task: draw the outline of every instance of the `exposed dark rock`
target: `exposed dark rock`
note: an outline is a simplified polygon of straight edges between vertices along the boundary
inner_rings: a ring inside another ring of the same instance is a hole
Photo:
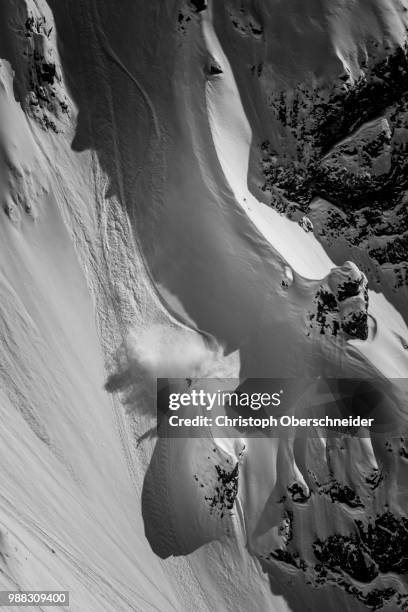
[[[392,598],[396,597],[396,603],[402,610],[406,609],[402,605],[402,597],[395,589],[391,587],[383,589],[375,589],[371,590],[366,594],[355,587],[348,585],[345,589],[347,592],[355,596],[356,598],[374,611],[379,610],[384,610],[384,604],[387,604]]]
[[[299,503],[305,503],[309,500],[311,493],[306,494],[303,488],[300,484],[296,483],[292,485],[287,487],[287,489],[293,501]]]
[[[316,540],[313,546],[314,553],[320,564],[315,568],[320,572],[323,567],[335,571],[343,571],[356,580],[365,583],[371,582],[378,574],[378,568],[362,546],[358,536],[345,536],[336,534],[329,536],[325,541]]]
[[[408,451],[404,448],[406,447],[401,447],[399,452],[400,456],[404,459],[408,459]]]
[[[285,549],[278,549],[268,554],[258,556],[264,565],[265,571],[269,571],[270,564],[281,563],[295,568],[303,572],[307,583],[317,588],[329,584],[342,589],[373,610],[382,610],[392,601],[394,607],[389,609],[406,611],[408,607],[408,595],[405,590],[400,591],[396,587],[370,588],[371,583],[381,574],[406,574],[408,570],[408,548],[407,544],[408,530],[408,518],[399,517],[387,512],[366,526],[360,521],[353,521],[357,532],[350,534],[333,534],[322,540],[318,538],[313,542],[313,553],[317,560],[315,565],[308,563],[290,543]],[[354,580],[367,585],[362,589],[355,585]],[[291,522],[293,530],[293,516]]]
[[[56,68],[54,63],[48,63],[40,58],[36,65],[36,69],[37,77],[39,85],[46,83],[52,85],[54,81],[56,74]]]
[[[383,476],[381,472],[377,469],[375,469],[372,475],[365,478],[365,480],[372,490],[376,490],[383,480]]]
[[[348,334],[350,337],[365,340],[368,338],[368,317],[367,313],[363,312],[351,312],[348,316],[342,320],[341,326],[344,332]]]
[[[274,559],[281,562],[292,566],[305,572],[307,566],[306,562],[301,558],[297,552],[292,553],[288,551],[280,549],[277,549],[269,554],[269,558]]]
[[[366,529],[361,521],[355,521],[359,530],[361,541],[370,552],[371,556],[378,566],[380,571],[383,573],[393,572],[399,574],[406,574],[408,571],[408,519],[405,517],[397,517],[390,512],[387,512],[375,519],[374,524],[369,524]]]
[[[327,485],[322,485],[319,490],[319,493],[327,495],[331,498],[332,502],[335,502],[344,504],[351,508],[363,508],[364,505],[359,497],[356,492],[347,485],[341,485],[339,482],[335,481]]]
[[[309,314],[310,324],[312,327],[313,325],[312,321],[315,320],[318,327],[322,335],[329,331],[332,335],[336,336],[339,329],[339,324],[337,320],[338,308],[337,301],[333,293],[326,288],[321,286],[317,292],[315,298],[315,313]],[[334,314],[336,316],[329,316]]]
[[[250,22],[249,26],[251,31],[253,35],[257,36],[261,36],[263,33],[263,27],[260,25],[255,24],[251,22]]]
[[[18,58],[16,62],[17,69],[15,78],[16,90],[19,94],[23,108],[30,115],[35,118],[44,130],[48,130],[58,133],[62,131],[60,123],[63,115],[69,115],[69,108],[68,99],[65,93],[60,72],[57,67],[55,51],[52,44],[51,33],[54,27],[48,24],[45,16],[35,17],[31,14],[27,14],[22,31]]]
[[[367,279],[353,262],[346,262],[343,266],[332,269],[325,282],[321,284],[314,298],[315,311],[309,314],[309,326],[311,330],[316,322],[321,334],[330,333],[335,337],[340,329],[350,337],[366,340],[368,336],[368,298]]]
[[[275,117],[287,134],[287,149],[283,145],[278,153],[267,139],[261,145],[261,162],[265,181],[262,189],[270,195],[270,204],[283,213],[295,205],[307,214],[313,198],[320,197],[334,206],[321,221],[320,234],[323,240],[335,239],[341,236],[351,246],[363,248],[377,265],[394,267],[395,289],[408,284],[408,160],[406,143],[408,126],[408,43],[395,49],[386,59],[376,60],[372,59],[363,67],[364,75],[355,82],[340,77],[329,93],[300,84],[292,91],[279,93],[270,101]],[[289,203],[282,206],[282,197]],[[335,207],[341,210],[344,216],[339,215]]]
[[[200,12],[206,9],[208,5],[208,0],[191,0],[192,5],[195,7],[197,12]]]
[[[212,75],[216,75],[224,73],[219,63],[213,59],[209,62],[208,69],[208,73]]]
[[[215,511],[221,519],[233,509],[233,508],[238,491],[239,475],[239,463],[237,462],[234,467],[230,470],[222,468],[220,465],[215,465],[215,469],[217,473],[217,483],[214,488],[214,492],[210,495],[206,495],[205,499],[209,504],[211,513]],[[201,488],[204,488],[204,484],[200,482],[199,478],[196,474],[194,478]],[[227,463],[231,462],[228,459]]]

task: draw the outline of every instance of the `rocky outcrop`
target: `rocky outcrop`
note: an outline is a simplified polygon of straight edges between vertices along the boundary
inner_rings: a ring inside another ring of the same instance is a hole
[[[354,533],[343,534],[335,533],[323,538],[316,538],[312,544],[314,561],[307,561],[295,547],[292,535],[287,541],[287,546],[258,556],[267,572],[273,566],[288,565],[304,574],[306,580],[309,585],[319,588],[327,584],[341,588],[372,610],[383,610],[388,604],[392,604],[392,609],[404,611],[408,609],[408,597],[402,585],[398,587],[398,581],[393,580],[393,586],[378,587],[377,583],[380,576],[407,574],[406,542],[407,538],[407,517],[397,517],[389,511],[364,525],[360,520],[353,521]],[[296,529],[292,515],[290,522],[291,535]],[[357,586],[355,580],[362,586]]]
[[[343,266],[333,269],[328,276],[319,286],[314,299],[315,311],[308,314],[309,331],[317,328],[321,334],[329,333],[336,337],[341,329],[348,337],[366,340],[368,336],[368,282],[366,277],[353,262],[346,262]]]
[[[285,90],[271,99],[274,118],[285,136],[280,138],[279,146],[266,139],[260,144],[258,153],[263,180],[261,187],[271,205],[292,217],[296,210],[308,216],[315,227],[315,234],[329,250],[335,249],[340,238],[350,248],[358,248],[380,269],[392,270],[394,287],[398,289],[408,284],[408,209],[407,205],[408,163],[406,156],[408,133],[408,45],[389,50],[389,56],[379,59],[375,52],[361,64],[361,76],[355,81],[346,73],[329,86],[312,89],[308,85],[299,83],[293,91]],[[313,206],[317,198],[325,200],[325,210]]]
[[[63,131],[64,125],[68,123],[68,116],[71,110],[71,102],[66,94],[58,58],[55,27],[50,14],[42,14],[34,3],[29,2],[25,6],[15,10],[16,33],[8,45],[8,59],[13,67],[14,73],[14,89],[24,111],[38,122],[44,130],[56,133]]]
[[[192,5],[195,7],[197,12],[200,12],[206,9],[208,5],[208,1],[206,0],[191,0]]]

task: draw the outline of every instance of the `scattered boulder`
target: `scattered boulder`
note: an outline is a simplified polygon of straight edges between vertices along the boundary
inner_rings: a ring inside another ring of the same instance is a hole
[[[210,75],[216,75],[224,73],[221,67],[221,66],[218,61],[217,61],[213,58],[211,58],[208,63],[207,68],[207,73]]]
[[[283,272],[284,273],[284,277],[281,282],[282,286],[286,288],[288,288],[292,285],[294,280],[293,273],[292,269],[290,267],[286,265]]]

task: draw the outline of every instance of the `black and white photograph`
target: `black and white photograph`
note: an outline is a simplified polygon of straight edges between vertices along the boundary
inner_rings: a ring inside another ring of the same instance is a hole
[[[0,0],[0,610],[97,612],[408,612],[408,0]]]

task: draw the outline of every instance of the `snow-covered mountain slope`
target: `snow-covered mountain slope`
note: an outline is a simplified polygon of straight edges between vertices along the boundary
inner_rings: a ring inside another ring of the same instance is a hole
[[[316,2],[287,3],[275,2],[227,2],[218,5],[214,15],[215,26],[222,36],[253,132],[249,184],[257,198],[297,220],[307,213],[313,223],[315,234],[333,259],[340,265],[349,255],[368,275],[375,290],[380,285],[388,300],[402,309],[407,298],[406,177],[405,143],[406,139],[407,7],[405,2]]]
[[[405,437],[295,440],[253,439],[157,439],[155,435],[155,377],[380,377],[396,392],[408,372],[406,288],[391,289],[406,267],[404,127],[406,3],[389,0],[372,3],[251,1],[208,2],[173,0],[163,3],[134,1],[4,0],[0,7],[0,342],[0,439],[0,588],[71,590],[71,610],[86,612],[130,610],[148,611],[325,610],[403,609],[407,604],[405,570],[407,478]],[[401,424],[406,422],[405,403],[396,399],[393,408]],[[386,244],[389,255],[385,263],[380,254]]]

